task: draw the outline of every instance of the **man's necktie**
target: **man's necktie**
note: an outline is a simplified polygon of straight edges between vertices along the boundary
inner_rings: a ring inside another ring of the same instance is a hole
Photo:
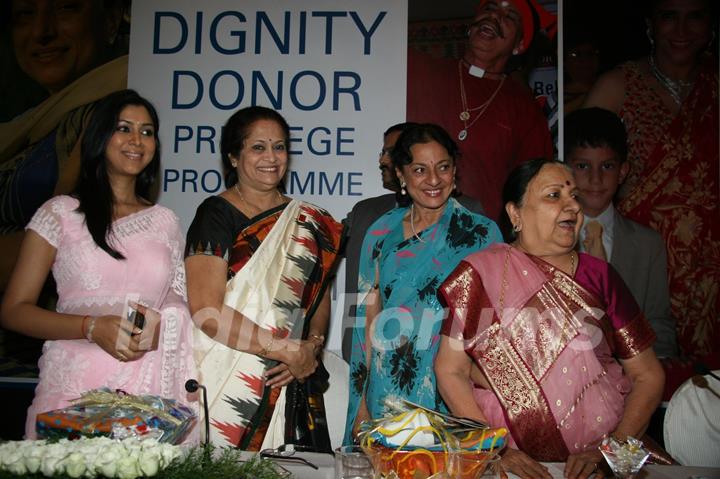
[[[602,238],[603,227],[598,221],[592,220],[585,225],[585,240],[583,241],[583,245],[586,252],[595,257],[602,260],[607,261],[607,256],[603,245]]]

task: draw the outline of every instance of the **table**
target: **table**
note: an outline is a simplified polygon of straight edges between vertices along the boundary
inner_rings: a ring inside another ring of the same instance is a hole
[[[641,479],[647,478],[652,479],[716,479],[720,478],[720,468],[687,467],[685,466],[658,466],[652,465],[647,467],[647,475],[641,477]]]
[[[709,468],[695,467],[649,465],[642,469],[640,476],[639,474],[637,479],[720,479],[720,468]],[[563,473],[564,463],[542,463],[549,468],[550,473],[554,479],[563,479]],[[509,478],[516,479],[519,477],[513,474],[508,474]]]
[[[277,462],[290,472],[293,478],[300,479],[334,479],[334,457],[329,454],[298,452],[295,454],[302,457],[318,466],[318,471],[306,465],[281,460]],[[637,479],[720,479],[720,468],[711,468],[676,466],[669,466],[649,465],[644,468]],[[564,463],[543,463],[548,467],[553,478],[563,479],[563,473]],[[518,479],[514,474],[509,474],[509,479]]]
[[[293,478],[300,479],[335,479],[334,458],[333,454],[329,454],[306,452],[296,452],[294,455],[302,458],[310,462],[318,467],[318,469],[291,460],[271,459],[275,463],[280,466],[291,474]],[[240,458],[248,460],[256,454],[255,452],[243,451]]]

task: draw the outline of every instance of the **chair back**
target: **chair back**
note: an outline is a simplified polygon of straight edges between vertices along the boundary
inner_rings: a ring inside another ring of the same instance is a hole
[[[681,464],[685,466],[710,467],[720,467],[720,382],[709,375],[693,377],[684,383],[673,395],[668,405],[664,420],[664,433],[665,449]]]
[[[327,350],[323,354],[323,362],[329,374],[329,388],[324,394],[324,400],[329,432],[331,444],[334,449],[341,446],[344,434],[349,396],[349,365],[342,357],[335,353]]]

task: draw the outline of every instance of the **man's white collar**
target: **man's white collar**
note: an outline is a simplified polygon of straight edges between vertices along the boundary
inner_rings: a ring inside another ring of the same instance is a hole
[[[468,72],[469,74],[478,78],[483,78],[486,72],[485,70],[481,68],[474,65],[470,65]]]

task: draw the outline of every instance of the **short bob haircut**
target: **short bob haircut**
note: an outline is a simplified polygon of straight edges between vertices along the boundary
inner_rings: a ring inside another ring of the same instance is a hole
[[[159,118],[153,105],[134,90],[122,90],[111,94],[98,101],[84,130],[81,146],[81,161],[79,178],[73,194],[79,201],[78,211],[84,214],[87,227],[95,243],[115,259],[124,259],[123,255],[110,245],[109,240],[112,234],[113,194],[108,177],[106,153],[108,144],[116,129],[120,114],[127,106],[141,106],[146,109],[153,123],[156,147],[154,155],[149,164],[139,173],[135,185],[135,194],[150,203],[154,203],[153,193],[155,184],[160,168]]]
[[[413,159],[410,149],[413,145],[429,143],[434,141],[441,145],[447,151],[455,166],[460,156],[460,152],[458,146],[446,131],[438,125],[429,123],[423,124],[412,124],[402,132],[390,154],[394,167],[398,170],[402,170],[402,167],[412,163]],[[399,206],[409,206],[413,200],[408,196],[397,192],[396,197]]]
[[[225,171],[225,182],[227,189],[238,183],[238,177],[236,169],[232,167],[230,156],[238,156],[243,147],[245,141],[249,135],[252,126],[256,121],[265,120],[273,121],[278,124],[281,128],[285,137],[286,146],[289,150],[290,132],[290,128],[287,122],[281,114],[272,109],[261,106],[250,106],[237,111],[231,116],[223,127],[220,146],[222,163]]]
[[[608,148],[613,150],[619,162],[623,164],[627,159],[627,136],[624,124],[616,114],[608,110],[596,107],[577,109],[565,116],[564,148],[566,162],[576,148]]]
[[[569,168],[566,164],[554,159],[539,158],[535,158],[520,164],[510,173],[504,185],[502,192],[502,200],[504,208],[501,213],[500,222],[500,227],[507,242],[510,242],[516,239],[516,235],[512,228],[512,223],[505,208],[508,203],[514,203],[518,208],[522,206],[529,183],[533,180],[544,166],[549,165],[558,165],[569,170]]]

